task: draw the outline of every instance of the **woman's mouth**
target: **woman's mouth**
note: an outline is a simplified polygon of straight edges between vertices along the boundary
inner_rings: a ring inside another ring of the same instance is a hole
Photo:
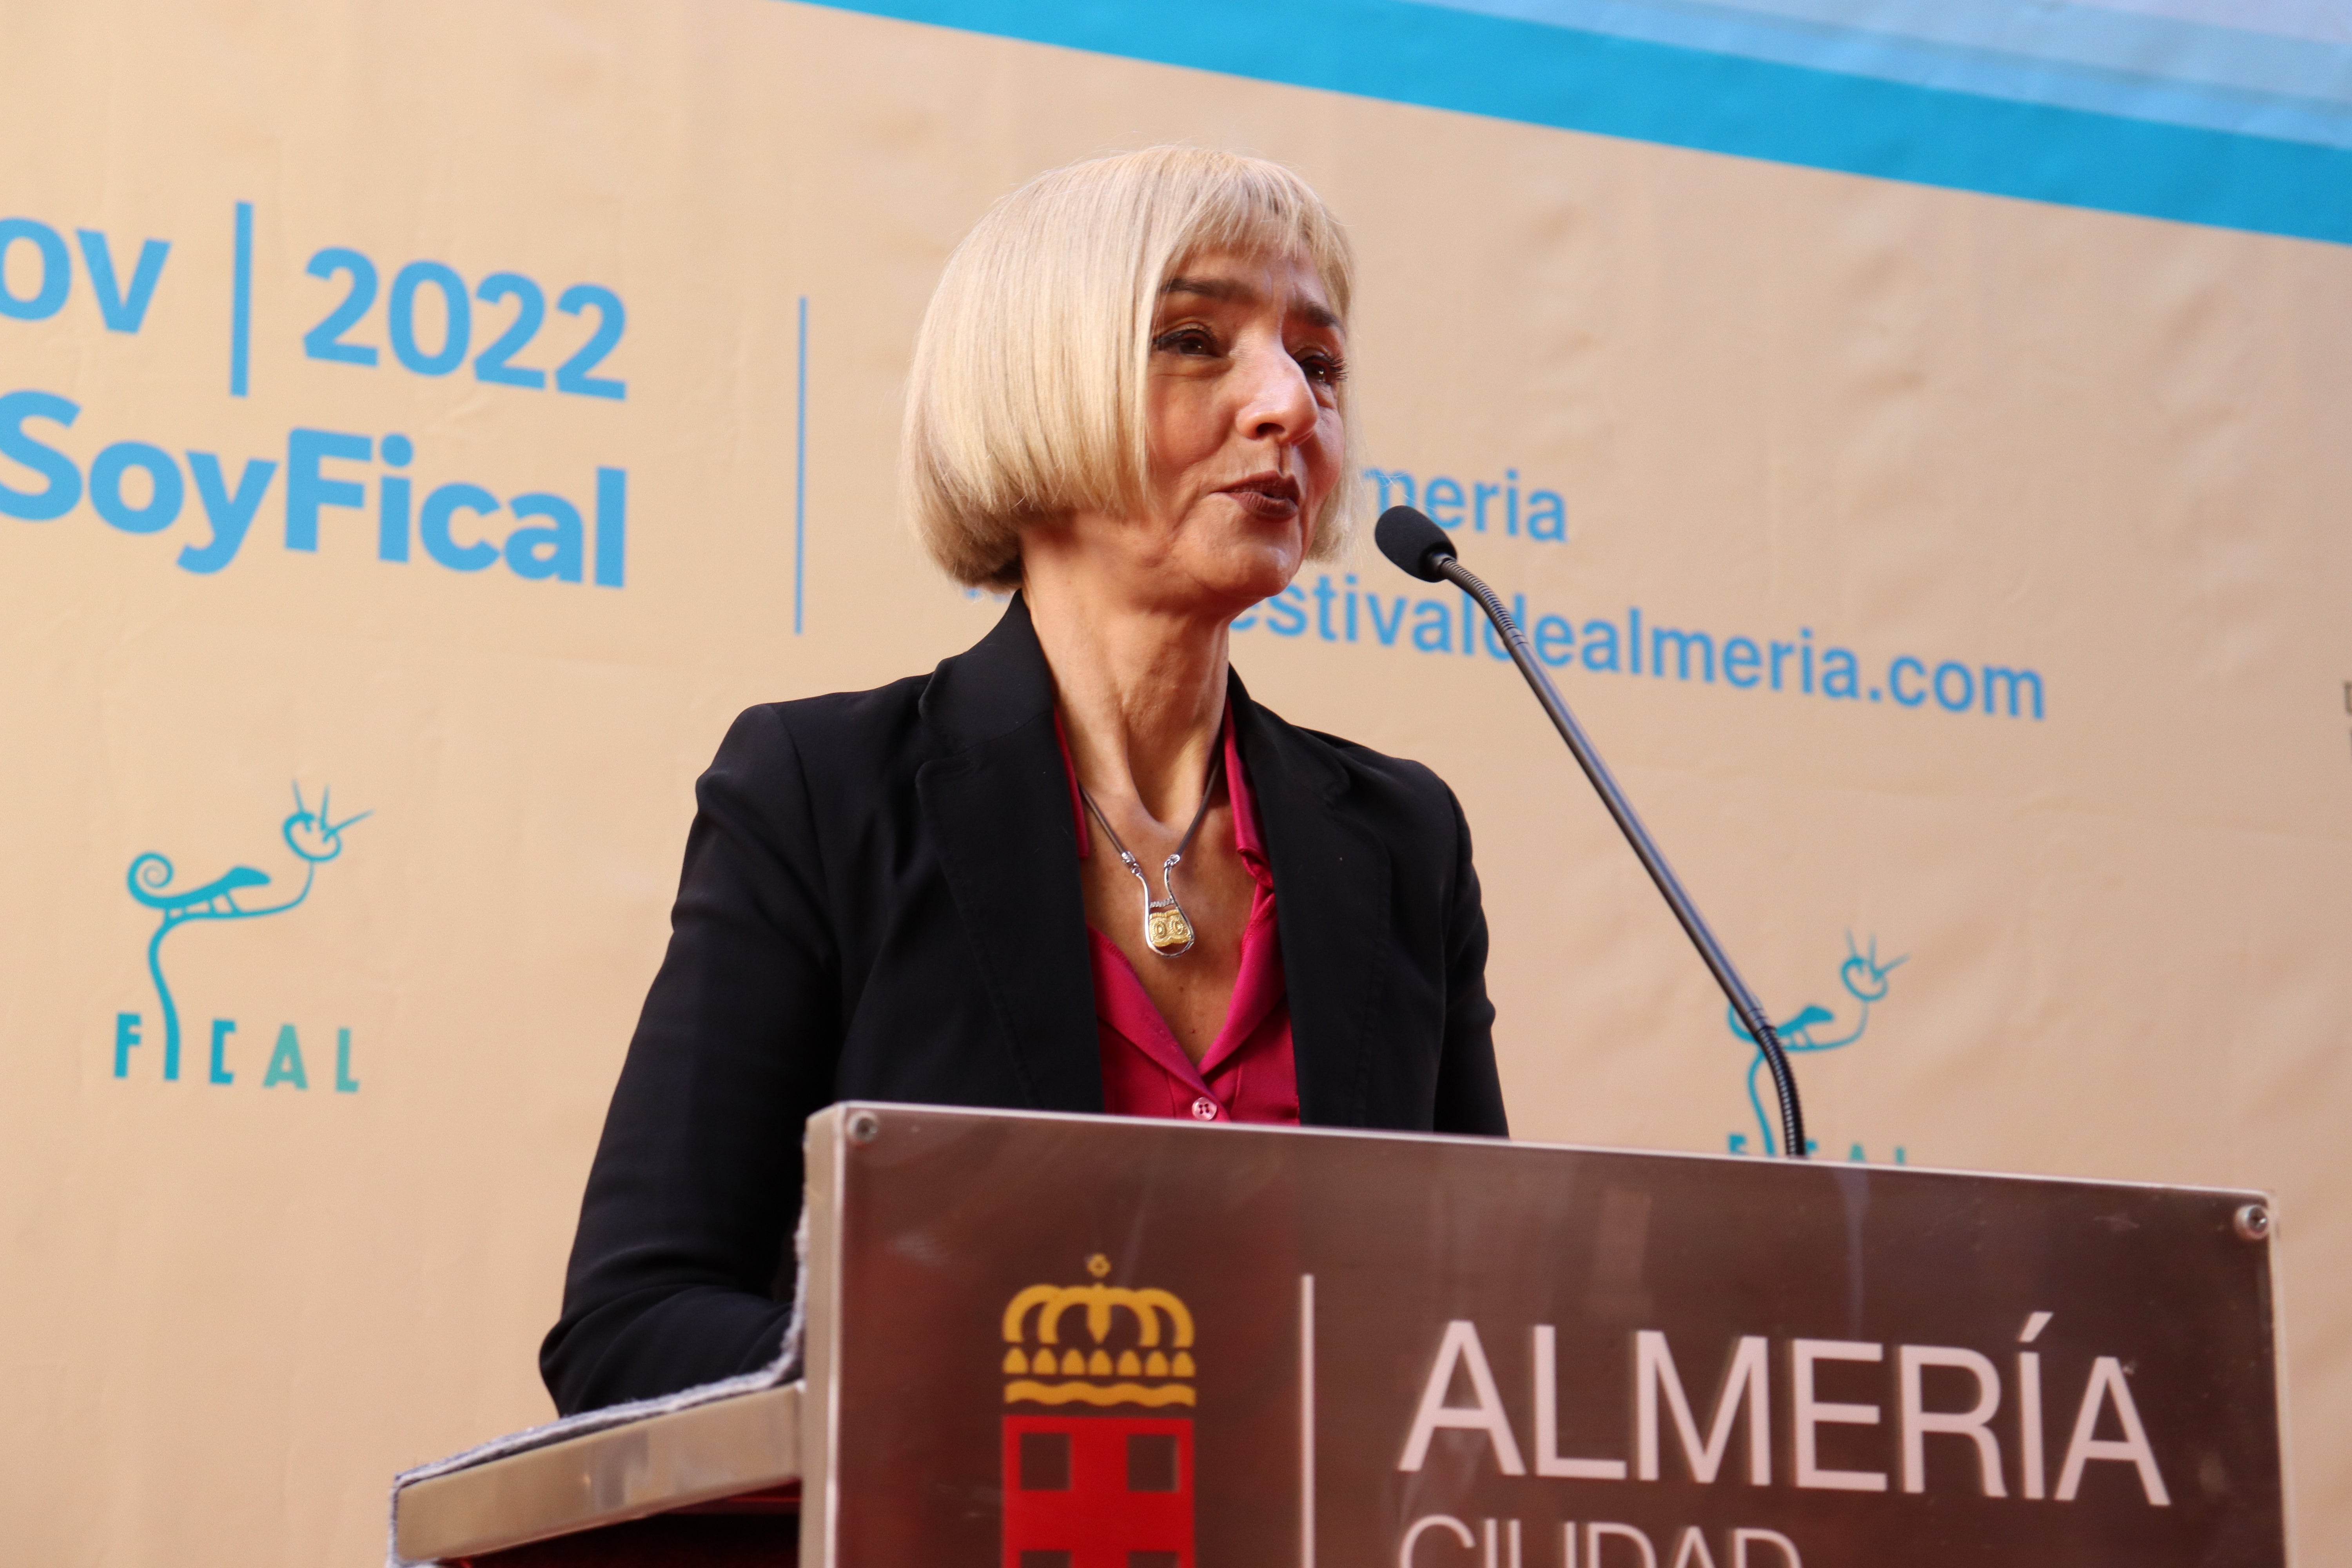
[[[1247,516],[1262,521],[1286,521],[1297,517],[1301,507],[1301,492],[1297,479],[1282,474],[1261,474],[1223,489],[1223,492],[1234,500]]]

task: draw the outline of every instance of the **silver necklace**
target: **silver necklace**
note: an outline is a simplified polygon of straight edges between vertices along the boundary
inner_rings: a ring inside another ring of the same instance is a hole
[[[1161,872],[1165,897],[1155,899],[1144,869],[1120,839],[1083,783],[1078,785],[1080,795],[1127,868],[1141,886],[1146,899],[1142,931],[1147,947],[1163,958],[1175,958],[1191,951],[1197,939],[1197,931],[1176,897],[1171,876],[1190,848],[1213,800],[1223,766],[1223,737],[1221,726],[1199,807],[1176,851],[1167,858]]]

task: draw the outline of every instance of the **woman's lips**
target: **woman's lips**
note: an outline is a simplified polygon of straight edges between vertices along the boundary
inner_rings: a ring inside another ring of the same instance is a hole
[[[1300,509],[1299,489],[1296,480],[1286,477],[1254,479],[1225,489],[1223,493],[1233,498],[1246,514],[1257,520],[1274,521],[1287,521],[1297,516]]]

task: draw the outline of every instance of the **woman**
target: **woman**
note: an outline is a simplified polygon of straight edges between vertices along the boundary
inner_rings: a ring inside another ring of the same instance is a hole
[[[541,1350],[545,1380],[567,1414],[755,1369],[774,1357],[789,1309],[803,1120],[841,1098],[1500,1135],[1506,1131],[1483,975],[1487,940],[1464,818],[1448,788],[1425,769],[1287,724],[1252,701],[1227,663],[1230,622],[1346,542],[1346,322],[1353,279],[1346,238],[1310,189],[1277,165],[1222,153],[1162,147],[1043,175],[992,210],[951,258],[922,327],[910,384],[903,479],[919,531],[936,559],[963,584],[1017,590],[996,629],[969,652],[881,689],[759,707],[740,717],[699,784],[670,945],[630,1048],[588,1184],[561,1319]]]

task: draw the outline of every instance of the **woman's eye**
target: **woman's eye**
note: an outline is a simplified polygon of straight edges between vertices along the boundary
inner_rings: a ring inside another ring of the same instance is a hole
[[[1328,354],[1318,352],[1297,356],[1298,363],[1310,382],[1328,386],[1336,385],[1345,379],[1347,372],[1344,362]]]
[[[1219,352],[1214,340],[1205,329],[1195,326],[1186,326],[1164,332],[1153,338],[1152,346],[1156,352],[1167,352],[1193,356],[1213,357]]]

